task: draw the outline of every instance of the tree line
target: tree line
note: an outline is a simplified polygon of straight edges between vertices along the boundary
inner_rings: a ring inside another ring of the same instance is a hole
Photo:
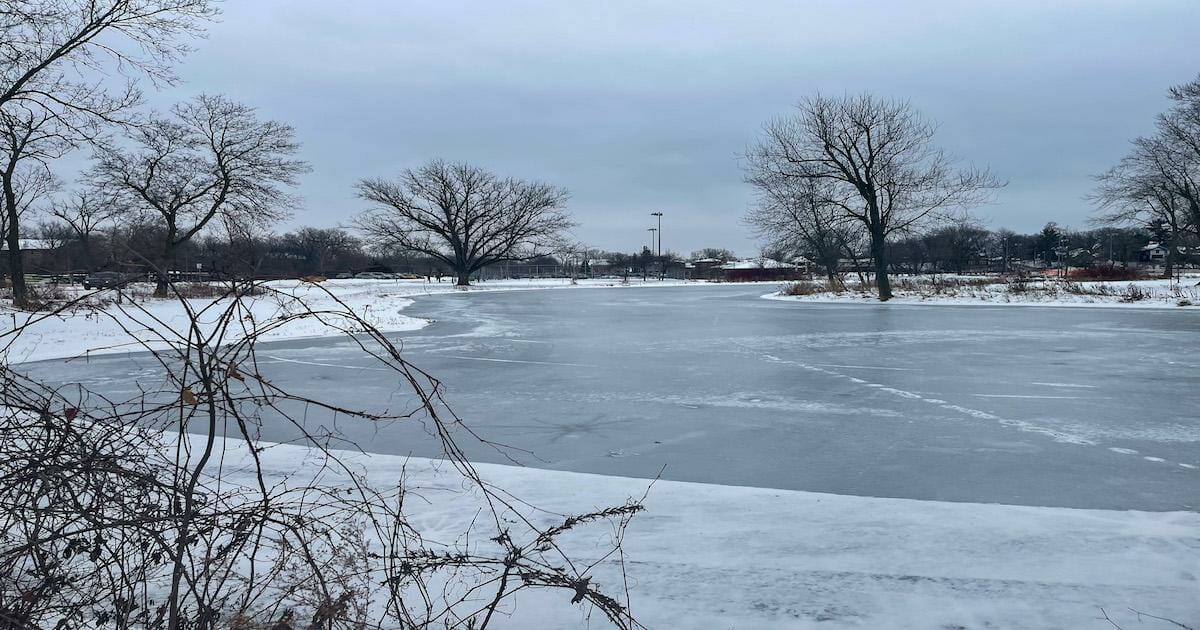
[[[390,178],[365,176],[354,187],[365,208],[344,228],[303,228],[278,236],[272,229],[298,205],[295,187],[310,165],[298,157],[301,146],[293,128],[225,95],[201,94],[161,112],[144,110],[139,83],[175,84],[172,68],[216,13],[209,0],[3,0],[0,6],[0,221],[14,305],[28,305],[22,244],[30,237],[64,245],[82,269],[115,268],[149,271],[157,277],[156,294],[165,295],[174,271],[199,269],[226,275],[318,274],[391,260],[446,270],[462,285],[487,266],[542,260],[553,253],[588,263],[587,247],[569,241],[568,191],[552,184],[504,176],[475,165],[434,159]],[[935,144],[936,125],[907,102],[865,94],[803,98],[792,113],[767,122],[742,158],[746,178],[757,194],[746,220],[776,258],[805,256],[832,277],[841,267],[870,268],[883,301],[891,297],[890,273],[918,269],[965,270],[977,257],[1033,260],[1060,262],[1122,243],[1122,262],[1130,262],[1129,244],[1149,235],[1167,247],[1166,273],[1187,256],[1200,231],[1200,87],[1199,79],[1170,89],[1171,107],[1156,118],[1156,134],[1135,140],[1127,157],[1097,178],[1095,227],[1108,232],[1052,238],[1050,232],[1028,239],[1002,229],[991,233],[967,215],[1004,183],[986,169],[963,163]],[[91,152],[91,163],[70,187],[54,172],[55,160],[84,149]],[[624,269],[664,268],[669,262],[646,252],[606,254]]]

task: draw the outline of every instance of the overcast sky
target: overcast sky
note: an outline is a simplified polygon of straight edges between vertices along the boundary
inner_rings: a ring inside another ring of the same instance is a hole
[[[579,239],[600,248],[632,251],[647,243],[652,210],[664,211],[664,247],[684,253],[704,246],[727,247],[748,256],[757,250],[740,219],[752,197],[736,159],[764,122],[808,94],[864,91],[906,99],[941,125],[937,142],[965,160],[987,166],[1010,184],[976,214],[991,225],[1033,231],[1049,220],[1083,228],[1089,212],[1090,175],[1108,168],[1126,149],[1128,140],[1151,129],[1153,115],[1166,107],[1165,89],[1200,74],[1200,3],[1196,0],[925,2],[844,1],[734,2],[542,2],[229,0],[221,20],[178,70],[185,83],[150,97],[158,107],[200,92],[224,92],[296,127],[312,169],[299,191],[306,201],[290,223],[335,226],[363,207],[351,189],[358,178],[391,174],[434,157],[474,162],[502,174],[544,180],[569,188]]]

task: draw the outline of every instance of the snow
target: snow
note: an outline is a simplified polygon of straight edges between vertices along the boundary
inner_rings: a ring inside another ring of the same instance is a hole
[[[103,314],[84,309],[49,317],[44,314],[31,314],[0,305],[0,354],[10,363],[140,350],[139,340],[150,341],[154,335],[138,331],[151,326],[167,326],[174,330],[186,330],[187,319],[178,299],[139,299],[135,305],[103,305]],[[329,280],[316,285],[290,280],[264,283],[270,294],[248,298],[246,304],[257,322],[263,322],[284,315],[298,306],[292,298],[300,298],[312,309],[349,308],[383,332],[396,332],[420,329],[428,324],[427,320],[405,315],[401,312],[416,296],[463,291],[451,282],[438,283],[419,280]],[[623,286],[619,279],[581,279],[574,283],[567,279],[491,280],[471,286],[467,291],[476,292],[574,288],[674,286],[693,283],[675,280],[632,280]],[[338,333],[314,317],[289,323],[262,336],[267,341],[324,336]],[[190,303],[196,310],[212,304],[213,299],[190,299]],[[27,324],[26,329],[14,339],[11,331]],[[149,293],[149,287],[136,287],[142,295]],[[112,300],[112,291],[98,294]],[[332,296],[345,304],[339,307]]]
[[[1188,275],[1179,282],[1163,279],[1128,281],[1084,282],[1072,283],[1085,291],[1107,290],[1110,295],[1081,294],[1068,291],[1066,285],[1055,280],[1035,280],[1028,283],[1029,289],[1022,293],[1013,292],[1008,284],[1001,283],[943,288],[939,293],[924,287],[919,291],[895,286],[901,279],[909,278],[921,285],[931,280],[926,276],[892,276],[894,295],[889,304],[1017,306],[1132,308],[1179,308],[1200,309],[1200,276]],[[780,292],[763,295],[765,299],[839,304],[872,302],[879,303],[874,290],[860,292],[851,285],[849,290],[838,293],[826,291],[805,295],[785,295]],[[1147,293],[1144,299],[1127,300],[1123,294],[1131,287],[1143,290]],[[957,276],[942,276],[953,281]]]
[[[533,522],[544,525],[562,518],[553,514],[584,512],[641,496],[650,485],[645,511],[634,518],[624,540],[634,615],[643,623],[655,628],[1061,628],[1106,627],[1098,619],[1101,607],[1118,623],[1134,623],[1131,608],[1193,624],[1200,618],[1200,513],[1089,510],[889,499],[678,482],[648,480],[482,464],[476,467],[482,478],[546,512],[526,512]],[[425,502],[412,502],[412,521],[428,540],[459,540],[476,513],[478,493],[464,487],[451,466],[437,460],[343,453],[380,488],[397,480],[403,467],[407,483],[421,487]],[[584,611],[568,604],[563,593],[520,594],[499,628],[585,628]],[[299,446],[275,446],[265,451],[264,467],[278,481],[317,460]],[[589,560],[604,549],[612,532],[603,527],[568,541],[568,555]],[[619,595],[615,560],[601,564],[594,579],[608,594]],[[247,475],[228,481],[253,484]],[[594,618],[589,627],[604,627]]]
[[[651,487],[644,512],[634,519],[624,541],[633,611],[642,623],[656,628],[1054,628],[1107,627],[1100,609],[1125,627],[1168,627],[1137,618],[1130,608],[1196,625],[1200,614],[1200,513],[1091,510],[865,497],[658,480]],[[426,500],[410,502],[412,521],[429,540],[458,541],[476,513],[480,497],[444,461],[344,452],[378,488],[391,486],[402,475]],[[541,524],[643,495],[649,480],[478,463],[482,478],[544,511],[525,515]],[[132,339],[117,323],[127,316],[108,305],[106,317],[82,311],[37,321],[7,347],[7,361],[14,362],[127,350]],[[344,280],[321,285],[384,331],[415,330],[429,322],[401,313],[415,296],[456,290],[450,283]],[[561,593],[521,593],[495,628],[603,628],[600,619],[590,620]],[[799,367],[848,378],[894,396],[927,404],[931,410],[950,408],[1024,431],[1078,444],[1078,438],[1032,423],[1004,418],[911,391],[844,375],[833,369],[900,370],[882,366],[811,363]],[[1093,296],[1061,296],[1043,302],[973,286],[975,294],[927,298],[900,295],[894,302],[922,304],[1020,304],[1066,306],[1175,307],[1162,299],[1126,304]],[[273,445],[262,454],[269,480],[282,483],[316,473],[317,458],[301,446]],[[619,286],[617,280],[527,280],[486,282],[471,291]],[[570,554],[585,559],[607,547],[613,531],[603,528],[570,539]],[[289,280],[268,285],[286,295],[305,298],[313,309],[334,304],[320,288]],[[147,301],[138,305],[168,327],[182,327],[185,318],[176,300]],[[223,482],[251,485],[257,483],[236,459],[246,456],[231,445]],[[327,326],[305,322],[271,333],[276,340],[328,334]],[[276,318],[287,305],[265,297],[250,305],[256,319]],[[595,582],[616,596],[617,566],[610,560],[598,566]],[[11,311],[0,314],[0,344],[9,344],[8,333],[30,315]],[[857,295],[788,297],[772,294],[773,299],[842,302],[873,301]],[[1130,449],[1108,447],[1112,452],[1163,465],[1170,461]],[[1038,384],[1068,391],[1088,385],[1047,381]],[[1164,280],[1134,283],[1149,290],[1164,290]],[[326,470],[322,482],[337,486],[339,478]],[[652,281],[638,287],[686,284]],[[195,307],[212,300],[192,300]]]

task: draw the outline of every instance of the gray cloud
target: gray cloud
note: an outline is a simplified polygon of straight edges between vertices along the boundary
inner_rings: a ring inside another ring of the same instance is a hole
[[[185,84],[151,96],[158,107],[202,91],[227,93],[296,126],[314,168],[300,190],[306,201],[293,222],[334,226],[362,207],[350,188],[359,177],[388,174],[434,156],[478,162],[504,174],[545,179],[571,189],[580,238],[602,248],[632,250],[646,242],[651,210],[663,209],[667,247],[684,252],[704,246],[727,246],[749,255],[755,246],[739,220],[752,195],[742,181],[736,158],[765,119],[785,112],[805,94],[864,90],[906,99],[941,124],[939,142],[966,160],[989,166],[1010,185],[978,214],[994,225],[1033,231],[1049,220],[1082,227],[1088,215],[1089,177],[1117,160],[1133,136],[1151,130],[1153,114],[1165,107],[1164,89],[1200,73],[1195,27],[1200,23],[1200,2],[1180,1],[960,2],[599,2],[327,1],[257,0],[224,4],[224,18],[179,69]]]

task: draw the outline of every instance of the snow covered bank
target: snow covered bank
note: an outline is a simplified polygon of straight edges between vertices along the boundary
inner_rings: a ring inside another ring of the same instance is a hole
[[[6,360],[10,363],[138,350],[137,339],[148,339],[153,336],[136,332],[150,325],[185,331],[187,318],[178,299],[141,298],[135,305],[101,305],[103,313],[82,309],[52,317],[19,311],[0,304],[0,348],[6,349]],[[318,310],[337,306],[334,297],[383,332],[415,330],[429,324],[427,320],[401,314],[416,296],[463,291],[449,281],[443,283],[405,280],[329,280],[317,286],[293,280],[264,283],[272,294],[247,298],[246,305],[257,322],[264,322],[284,315],[298,306],[292,298],[300,298],[309,309]],[[466,289],[474,292],[593,287],[655,287],[697,284],[673,280],[643,282],[633,279],[627,286],[614,279],[583,279],[574,283],[566,279],[489,280]],[[262,340],[278,340],[341,334],[315,318],[290,323],[263,336]],[[213,299],[193,299],[188,301],[195,310],[213,304]],[[14,341],[10,333],[16,328],[32,322]],[[148,286],[138,288],[143,296],[150,291]],[[99,295],[111,300],[112,292],[106,292]]]
[[[660,481],[651,488],[644,512],[635,518],[624,540],[634,614],[650,628],[1104,628],[1100,608],[1127,628],[1136,621],[1131,608],[1197,625],[1200,613],[1200,514],[1102,511],[869,498],[765,489]],[[412,502],[412,523],[435,540],[456,540],[476,514],[478,495],[462,492],[461,478],[442,461],[347,453],[375,485],[394,483],[403,470],[410,485],[422,487],[423,502]],[[587,511],[642,495],[649,481],[483,464],[476,466],[484,479],[543,509],[560,514]],[[587,628],[581,611],[565,603],[563,593],[520,593],[500,628]],[[265,452],[264,466],[274,480],[293,473],[307,454],[298,446],[275,446]],[[609,532],[595,531],[572,542],[567,554],[584,560],[606,548]],[[596,584],[619,589],[615,558],[596,567]],[[529,510],[530,519],[545,526],[562,518],[558,514]],[[1138,628],[1171,627],[1145,618]],[[593,619],[590,627],[604,627],[600,619]]]
[[[982,278],[928,277],[909,278],[899,275],[893,279],[893,297],[888,303],[951,305],[994,305],[1025,306],[1200,309],[1200,276],[1184,276],[1181,282],[1170,280],[1154,280],[1087,282],[1063,281],[1052,279],[1040,279],[1023,282],[989,282]],[[879,302],[874,289],[864,290],[850,283],[844,291],[830,291],[822,284],[810,283],[801,287],[797,294],[790,294],[786,290],[761,296],[770,299],[825,303],[850,303]]]

